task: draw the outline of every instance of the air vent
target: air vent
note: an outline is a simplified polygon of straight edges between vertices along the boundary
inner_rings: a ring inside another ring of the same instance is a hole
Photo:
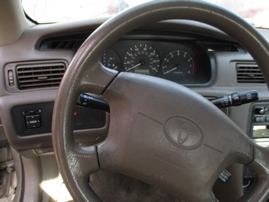
[[[238,64],[236,65],[237,75],[237,82],[240,83],[265,83],[265,82],[264,78],[260,69],[257,65],[258,64]]]
[[[218,43],[203,43],[203,45],[208,52],[243,52],[243,49],[238,45],[234,44]]]
[[[66,68],[64,63],[52,63],[50,64],[28,65],[20,65],[16,67],[16,71],[19,89],[23,90],[39,88],[58,87],[60,83],[63,76]]]
[[[53,40],[51,41],[46,41],[40,46],[40,50],[72,50],[76,51],[81,46],[84,41],[85,40]]]
[[[38,42],[36,46],[37,50],[43,51],[50,50],[70,50],[77,51],[78,49],[87,38],[92,32],[90,31],[88,32],[84,32],[69,34],[54,36],[45,37]]]

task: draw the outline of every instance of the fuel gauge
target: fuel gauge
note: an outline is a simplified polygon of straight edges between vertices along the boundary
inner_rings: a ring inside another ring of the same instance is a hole
[[[119,71],[121,71],[121,61],[119,56],[115,51],[111,49],[106,49],[108,50],[104,51],[102,58],[102,64],[108,68]]]

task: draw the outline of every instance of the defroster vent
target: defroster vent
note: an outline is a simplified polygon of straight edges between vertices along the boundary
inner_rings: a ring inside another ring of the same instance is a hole
[[[24,65],[20,65],[16,67],[16,71],[19,89],[22,90],[33,89],[38,88],[42,88],[55,87],[59,86],[66,69],[66,67],[64,63],[53,63],[49,64],[42,64]]]
[[[257,64],[252,63],[247,64],[248,63],[244,64],[238,64],[236,65],[237,75],[237,82],[240,83],[265,83],[265,81],[262,73],[260,69],[257,65]]]

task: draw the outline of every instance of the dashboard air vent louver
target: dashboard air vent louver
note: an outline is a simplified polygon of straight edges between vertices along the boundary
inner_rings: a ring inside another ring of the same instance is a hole
[[[262,73],[260,69],[257,65],[257,64],[250,63],[248,64],[238,64],[236,65],[237,77],[237,82],[240,83],[265,83],[265,81]]]
[[[16,71],[19,89],[22,90],[32,89],[37,88],[42,88],[55,87],[59,86],[60,83],[65,72],[66,68],[64,63],[53,63],[49,64],[25,65],[20,65],[16,67]]]
[[[77,51],[78,49],[87,38],[92,32],[90,31],[86,32],[81,32],[77,33],[60,35],[54,36],[49,36],[42,39],[38,42],[36,46],[37,50],[43,51],[52,50],[70,50]]]
[[[53,41],[48,41],[42,44],[41,49],[42,50],[73,50],[75,51],[81,46],[84,41],[85,40],[51,40]]]
[[[208,52],[243,52],[243,50],[239,45],[235,44],[218,43],[202,43],[202,44]]]

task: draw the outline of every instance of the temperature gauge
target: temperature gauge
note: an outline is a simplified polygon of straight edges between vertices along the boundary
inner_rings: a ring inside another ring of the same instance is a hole
[[[108,68],[119,71],[121,71],[121,62],[120,58],[117,53],[113,50],[112,49],[108,49],[103,53],[102,60],[102,64]]]

